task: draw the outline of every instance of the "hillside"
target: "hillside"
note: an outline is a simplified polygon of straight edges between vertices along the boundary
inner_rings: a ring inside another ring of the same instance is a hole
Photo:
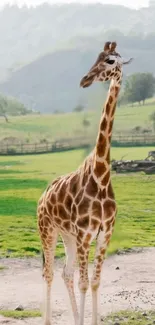
[[[56,140],[56,139],[71,138],[88,135],[90,138],[95,140],[97,133],[99,121],[101,113],[101,109],[97,109],[92,111],[77,113],[60,114],[48,115],[32,115],[13,117],[9,118],[10,123],[6,123],[4,119],[0,117],[0,142],[7,143],[5,142],[8,138],[10,139],[14,138],[14,142],[23,142],[30,143],[39,142],[43,143],[46,141],[50,142]],[[155,111],[155,102],[149,101],[143,106],[137,106],[133,107],[129,106],[125,106],[117,107],[115,120],[114,127],[114,134],[120,134],[122,133],[133,134],[132,130],[137,126],[144,128],[152,128],[149,118],[150,114]],[[87,120],[89,125],[85,126],[83,122],[85,120]]]
[[[97,56],[98,52],[102,50],[105,38],[105,34],[104,36],[97,39],[90,38],[82,38],[73,44],[71,49],[62,49],[46,55],[27,65],[12,74],[9,80],[2,84],[0,84],[0,92],[19,98],[27,106],[45,113],[52,112],[56,110],[65,111],[72,111],[77,104],[81,103],[92,109],[96,105],[100,105],[104,96],[104,91],[102,92],[101,84],[95,84],[90,89],[84,90],[79,88],[79,84],[82,77],[93,64]],[[155,49],[148,48],[147,50],[143,49],[139,50],[138,46],[132,49],[132,44],[128,47],[123,46],[123,42],[120,41],[119,51],[127,58],[134,57],[134,60],[132,64],[124,69],[124,73],[128,74],[139,71],[144,71],[155,72],[155,66],[152,66],[152,59],[155,55]],[[96,101],[93,98],[95,95]]]
[[[148,8],[138,10],[134,10],[121,6],[95,4],[91,5],[70,4],[52,6],[46,3],[35,8],[30,8],[24,7],[19,9],[17,6],[6,6],[0,13],[0,67],[1,71],[0,82],[0,92],[10,96],[15,96],[27,106],[45,113],[51,112],[56,110],[65,111],[71,111],[77,104],[81,103],[90,108],[100,104],[104,96],[102,93],[103,87],[97,84],[92,88],[84,91],[79,88],[79,83],[82,76],[94,62],[98,53],[103,47],[103,43],[108,39],[112,40],[116,39],[119,45],[119,49],[124,56],[129,57],[134,57],[134,63],[125,69],[125,74],[140,71],[150,71],[155,73],[155,67],[152,63],[152,59],[155,55],[155,22],[154,18],[155,10]]]

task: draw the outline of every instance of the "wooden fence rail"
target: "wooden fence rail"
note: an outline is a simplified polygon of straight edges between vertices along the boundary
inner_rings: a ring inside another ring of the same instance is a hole
[[[86,139],[81,138],[79,139],[71,139],[63,140],[47,143],[37,143],[29,144],[21,143],[5,144],[1,144],[0,142],[0,155],[8,155],[27,154],[37,154],[42,153],[55,152],[69,150],[80,148],[85,148],[89,146],[88,140]]]
[[[55,152],[69,150],[80,148],[84,148],[91,147],[95,140],[87,137],[86,138],[82,138],[78,137],[80,138],[65,139],[61,139],[58,141],[42,143],[35,143],[31,144],[27,143],[19,143],[5,144],[1,142],[0,143],[0,155],[7,155],[28,154],[37,154],[42,153]],[[153,135],[119,135],[114,135],[112,139],[112,146],[147,146],[155,146],[155,136]]]

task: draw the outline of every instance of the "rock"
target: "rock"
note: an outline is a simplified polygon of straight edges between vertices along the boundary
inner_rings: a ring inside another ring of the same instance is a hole
[[[119,270],[121,268],[117,267],[116,266],[116,270]]]
[[[120,323],[116,322],[115,321],[114,325],[122,325]]]
[[[141,314],[143,315],[142,316],[146,317],[147,315],[147,313],[145,312]]]
[[[25,308],[21,305],[18,306],[14,309],[17,311],[23,311],[24,309]]]

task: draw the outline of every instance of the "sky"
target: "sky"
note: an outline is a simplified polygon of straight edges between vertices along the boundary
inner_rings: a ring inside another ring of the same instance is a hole
[[[143,7],[148,5],[149,0],[97,0],[99,1],[91,0],[0,0],[0,6],[2,6],[8,3],[12,4],[14,3],[18,3],[18,5],[22,5],[24,4],[31,5],[35,5],[33,6],[46,2],[48,2],[52,4],[59,3],[74,3],[78,2],[85,3],[92,3],[99,2],[105,4],[113,4],[118,5],[116,4],[127,6],[134,8],[138,8]]]

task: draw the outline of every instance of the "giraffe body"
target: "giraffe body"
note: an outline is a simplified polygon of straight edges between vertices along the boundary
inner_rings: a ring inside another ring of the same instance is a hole
[[[41,231],[44,229],[44,236],[50,236],[52,229],[57,229],[60,233],[74,237],[77,244],[77,248],[83,246],[84,242],[88,244],[94,239],[100,230],[107,228],[108,232],[110,226],[106,227],[106,223],[109,216],[106,212],[107,206],[114,210],[115,210],[115,205],[114,196],[111,184],[108,178],[108,184],[101,186],[96,182],[95,175],[93,178],[92,167],[93,154],[87,158],[84,163],[77,171],[65,176],[60,177],[51,184],[43,195],[39,203],[38,213],[39,217],[39,227]],[[111,216],[111,210],[110,213],[110,218]]]
[[[54,254],[58,236],[60,233],[64,243],[66,254],[66,263],[64,267],[62,275],[66,285],[70,299],[75,322],[75,325],[84,325],[84,317],[85,295],[89,285],[88,274],[88,259],[91,243],[96,237],[96,250],[94,260],[94,267],[91,281],[92,295],[92,325],[97,325],[97,294],[100,281],[101,270],[107,247],[110,241],[114,226],[116,213],[116,204],[112,187],[110,173],[110,146],[114,116],[116,105],[121,83],[122,73],[122,69],[120,63],[120,55],[115,52],[116,43],[106,42],[104,50],[99,56],[96,62],[87,75],[81,81],[81,86],[84,88],[92,84],[93,81],[98,80],[102,81],[111,80],[111,83],[106,103],[102,113],[96,145],[93,151],[76,171],[65,176],[60,177],[53,182],[42,195],[38,205],[38,222],[40,235],[45,259],[43,276],[44,275],[47,285],[46,307],[45,314],[45,325],[50,325],[50,294],[53,277]],[[74,290],[74,273],[76,262],[78,256],[80,276],[79,280],[80,298],[80,313],[78,310]]]

